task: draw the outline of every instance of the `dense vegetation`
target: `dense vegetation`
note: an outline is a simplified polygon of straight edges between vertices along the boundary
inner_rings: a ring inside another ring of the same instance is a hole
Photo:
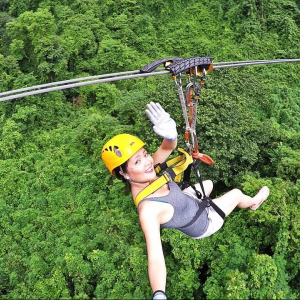
[[[124,195],[123,184],[108,174],[100,157],[103,144],[115,134],[125,132],[135,134],[144,140],[152,153],[160,143],[144,114],[145,105],[150,101],[159,101],[177,122],[180,142],[183,148],[184,123],[175,86],[170,76],[157,76],[89,86],[24,98],[0,104],[0,299],[57,299],[61,298],[84,299],[143,299],[152,297],[147,274],[147,258],[144,238],[139,226],[137,214],[130,195]],[[215,184],[214,198],[236,186],[252,196],[265,183],[271,188],[271,196],[258,211],[236,210],[226,220],[224,227],[212,237],[195,241],[173,230],[163,230],[162,237],[168,271],[167,292],[170,299],[300,299],[300,240],[300,184],[298,180],[300,160],[300,88],[299,84],[300,64],[294,63],[215,70],[210,73],[201,97],[197,129],[201,151],[213,157],[216,162],[214,166],[200,165],[202,177],[212,179]],[[165,57],[214,56],[214,62],[261,59],[300,58],[300,6],[297,0],[205,0],[201,1],[89,0],[0,0],[0,92],[27,86],[80,77],[139,69],[151,61]]]

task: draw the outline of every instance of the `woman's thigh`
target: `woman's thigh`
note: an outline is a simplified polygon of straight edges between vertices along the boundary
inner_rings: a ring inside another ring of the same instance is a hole
[[[225,214],[227,216],[233,211],[238,204],[243,194],[240,190],[236,189],[233,189],[220,197],[212,200]]]

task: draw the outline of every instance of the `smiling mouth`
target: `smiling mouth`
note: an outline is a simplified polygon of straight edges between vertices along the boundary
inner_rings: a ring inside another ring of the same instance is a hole
[[[151,167],[149,168],[144,172],[148,173],[153,172],[153,168]]]

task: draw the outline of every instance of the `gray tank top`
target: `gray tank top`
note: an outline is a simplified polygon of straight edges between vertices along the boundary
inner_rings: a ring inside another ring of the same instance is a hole
[[[175,182],[172,181],[168,183],[170,191],[169,191],[168,195],[159,197],[153,197],[149,196],[142,200],[140,203],[145,200],[150,201],[156,201],[161,202],[168,203],[172,205],[174,209],[174,213],[172,219],[166,223],[162,224],[160,228],[174,228],[189,236],[194,238],[199,237],[205,233],[208,227],[208,223],[207,210],[205,209],[198,219],[192,224],[184,228],[180,228],[185,226],[192,221],[196,214],[199,207],[197,202],[200,201],[185,194],[184,194]]]

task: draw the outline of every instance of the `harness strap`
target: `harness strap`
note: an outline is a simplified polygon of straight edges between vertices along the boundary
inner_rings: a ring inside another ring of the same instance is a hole
[[[169,182],[170,180],[170,179],[167,174],[168,173],[163,173],[162,176],[161,176],[138,193],[138,194],[134,200],[134,202],[136,206],[137,207],[141,200],[142,200],[148,196],[153,193],[165,184]]]
[[[205,199],[203,199],[202,202],[197,202],[199,208],[198,209],[196,214],[192,220],[187,224],[185,226],[179,227],[182,229],[186,228],[193,224],[200,216],[203,212],[204,210],[207,206],[207,200]]]
[[[193,158],[193,163],[192,165],[198,181],[200,185],[203,196],[205,198],[207,197],[205,193],[205,192],[202,179],[201,180],[201,176],[199,170],[198,165],[195,158]],[[195,187],[194,190],[196,190]]]
[[[203,199],[201,203],[203,203],[205,200],[207,203],[207,207],[212,206],[217,213],[224,219],[225,218],[225,214],[212,200],[212,199],[206,196],[203,184],[199,170],[198,165],[196,162],[196,160],[194,157],[193,162],[193,167],[197,178],[201,188],[203,196]],[[199,193],[194,186],[192,186],[196,192],[197,197],[199,198]]]
[[[183,178],[181,185],[181,188],[184,189],[189,186],[190,182],[190,178],[192,165],[193,164],[189,165],[187,169],[184,171]]]
[[[208,197],[209,201],[208,203],[210,204],[207,206],[212,206],[217,213],[224,219],[225,219],[225,214],[213,201],[209,198]]]
[[[155,167],[155,172],[158,173],[166,169],[172,165],[181,161],[185,159],[186,153],[185,155],[186,151],[184,154],[180,155],[169,160],[165,162],[156,164]],[[183,150],[179,148],[178,151],[183,152]]]
[[[203,212],[206,207],[212,206],[215,210],[223,219],[225,218],[225,214],[210,198],[206,197],[200,202],[197,202],[198,205],[198,209],[196,214],[192,220],[187,224],[184,226],[180,227],[180,229],[183,229],[188,227],[192,225],[200,216]]]
[[[138,194],[134,200],[136,206],[138,206],[139,202],[148,196],[153,193],[165,184],[173,180],[180,174],[193,162],[193,158],[186,152],[182,149],[178,148],[178,151],[182,152],[183,154],[168,161],[166,163],[167,167],[175,163],[178,163],[172,169],[167,172],[165,172],[158,178],[138,193]],[[166,164],[160,164],[156,167],[156,170],[161,170],[162,166],[164,165]]]

